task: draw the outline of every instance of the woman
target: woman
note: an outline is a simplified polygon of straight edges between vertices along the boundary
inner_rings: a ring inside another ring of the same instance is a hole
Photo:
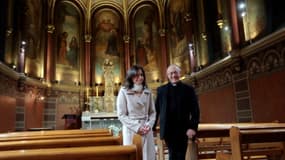
[[[123,144],[128,145],[132,144],[133,135],[137,134],[141,135],[142,139],[143,149],[143,160],[155,160],[155,148],[153,135],[152,128],[154,124],[155,120],[155,109],[151,91],[147,88],[145,80],[145,73],[142,67],[138,66],[133,66],[128,70],[124,86],[120,90],[117,99],[117,113],[119,119],[123,125]]]

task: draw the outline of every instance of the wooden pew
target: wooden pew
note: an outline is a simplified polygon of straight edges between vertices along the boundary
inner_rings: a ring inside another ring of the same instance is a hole
[[[268,158],[268,156],[278,157],[278,159],[284,160],[285,158],[285,154],[284,150],[285,144],[285,128],[266,128],[260,129],[244,130],[237,127],[232,127],[230,130],[231,152],[227,153],[217,153],[217,157],[215,157],[219,160],[231,159],[232,160],[240,160],[244,159],[245,155],[246,157],[257,156],[262,156],[266,158]],[[254,147],[249,146],[251,145],[252,143]],[[248,147],[242,147],[246,145]],[[279,143],[274,143],[274,142],[278,142]]]
[[[4,133],[0,134],[0,139],[4,138],[13,137],[24,137],[33,136],[37,136],[42,135],[40,136],[61,135],[68,135],[85,134],[95,134],[93,133],[100,134],[104,134],[112,132],[108,129],[103,129],[103,128],[101,129],[83,130],[75,129],[77,130],[57,130],[39,131],[30,131],[18,132],[14,132]]]
[[[133,141],[134,145],[123,146],[121,145],[102,146],[90,147],[73,147],[69,148],[35,149],[21,150],[9,151],[0,151],[0,160],[57,160],[95,160],[142,160],[142,146],[141,137],[135,134]]]
[[[274,128],[283,128],[285,127],[285,123],[272,122],[264,123],[255,123],[252,122],[248,123],[203,123],[199,124],[197,136],[197,141],[193,142],[192,140],[189,140],[188,145],[188,147],[186,155],[186,159],[194,160],[201,159],[215,158],[216,156],[216,152],[229,150],[231,149],[229,137],[230,128],[233,126],[237,126],[242,129],[246,130],[247,129],[251,129]],[[164,154],[166,153],[165,150],[167,148],[163,142],[158,138],[156,141],[157,141],[158,153],[158,159],[160,160],[164,160],[165,158]],[[157,132],[159,132],[159,127],[157,127]]]
[[[186,155],[186,159],[197,160],[195,159],[200,159],[215,158],[217,152],[221,152],[231,150],[230,142],[229,137],[230,129],[232,126],[236,126],[244,130],[255,129],[276,128],[285,128],[285,123],[280,123],[272,122],[274,123],[269,122],[271,123],[203,123],[199,124],[199,126],[197,136],[199,142],[193,142],[190,140],[188,144],[188,147]]]
[[[21,137],[23,136],[15,137],[11,137],[3,138],[5,137],[0,138],[0,143],[3,142],[13,141],[36,140],[53,139],[57,139],[64,138],[68,139],[81,138],[96,137],[100,137],[113,136],[112,132],[107,132],[109,133],[96,133],[80,134],[81,133],[77,134],[69,135],[71,134],[63,135],[64,134],[58,135],[41,135],[27,136]]]
[[[80,138],[76,138],[72,139],[66,138],[50,139],[36,140],[14,141],[2,142],[0,144],[0,151],[9,150],[29,149],[50,148],[72,147],[91,146],[120,145],[122,144],[122,137],[120,136],[109,136],[107,137],[96,137]]]
[[[60,130],[46,131],[20,132],[14,132],[10,133],[0,134],[0,142],[12,141],[27,140],[37,140],[50,139],[67,138],[71,138],[98,137],[113,136],[113,133],[108,129],[97,129],[93,130]]]

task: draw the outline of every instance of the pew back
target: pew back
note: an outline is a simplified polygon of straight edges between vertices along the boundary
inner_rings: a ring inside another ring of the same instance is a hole
[[[77,147],[67,148],[45,149],[39,149],[27,150],[5,151],[1,151],[0,154],[0,160],[55,160],[90,160],[138,160],[137,153],[137,149],[135,145],[132,145],[128,146],[108,146],[86,147]]]
[[[34,140],[22,141],[17,141],[1,142],[0,145],[0,151],[8,150],[29,149],[50,148],[72,147],[91,146],[95,146],[116,145],[121,145],[122,143],[122,137],[120,136],[110,136],[106,137],[94,137],[70,139],[63,138],[53,139]]]
[[[231,156],[233,160],[242,160],[244,155],[265,155],[282,154],[281,157],[285,158],[284,153],[285,132],[285,128],[272,128],[264,129],[266,128],[261,129],[243,130],[237,127],[233,127],[230,129],[231,149],[232,154]],[[258,147],[253,149],[244,150],[242,146],[244,144],[250,144],[252,143],[261,143],[263,144]],[[271,143],[273,142],[280,142],[281,145],[268,145],[265,143]]]
[[[7,151],[0,151],[0,160],[20,160],[18,159],[25,160],[51,160],[49,159],[58,160],[87,160],[142,160],[142,140],[140,135],[134,135],[133,140],[133,145],[124,146],[120,145],[93,146],[83,147],[57,148],[30,149]]]
[[[270,122],[268,123],[203,123],[199,124],[197,136],[199,142],[194,143],[190,140],[188,144],[188,149],[186,154],[186,158],[196,159],[203,158],[215,158],[217,152],[222,152],[231,149],[229,136],[230,138],[230,129],[233,125],[243,130],[261,129],[276,128],[276,129],[281,128],[285,128],[285,123]]]

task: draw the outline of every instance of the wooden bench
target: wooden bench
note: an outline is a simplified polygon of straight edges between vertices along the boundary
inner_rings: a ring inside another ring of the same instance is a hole
[[[108,129],[101,129],[83,130],[76,129],[74,130],[57,130],[39,131],[30,131],[18,132],[14,132],[4,133],[0,134],[0,139],[5,138],[3,139],[10,137],[24,137],[33,136],[37,136],[42,135],[40,136],[57,135],[68,135],[85,134],[104,134],[112,132]]]
[[[135,135],[133,140],[134,145],[123,146],[121,145],[100,146],[92,147],[79,147],[63,148],[41,149],[16,150],[14,151],[0,151],[0,160],[57,160],[112,160],[142,160],[142,147],[141,136]]]
[[[49,131],[31,132],[17,132],[2,134],[0,134],[0,142],[14,141],[25,140],[37,140],[50,139],[69,138],[73,138],[96,137],[100,137],[113,136],[113,134],[110,130],[106,129],[97,129],[95,130],[70,130],[71,132],[66,131],[68,130]]]
[[[50,148],[72,147],[91,146],[120,145],[122,144],[122,137],[120,136],[110,136],[106,137],[96,137],[80,138],[68,139],[64,138],[52,139],[34,140],[16,141],[1,142],[0,145],[0,151],[7,150],[29,149]]]
[[[268,128],[245,130],[238,127],[231,127],[230,131],[231,152],[227,153],[222,153],[224,152],[217,153],[216,159],[221,160],[229,159],[234,160],[241,160],[245,158],[246,156],[248,160],[249,159],[253,157],[262,157],[266,159],[269,157],[284,160],[285,158],[284,150],[285,144],[285,128]]]
[[[246,130],[247,129],[251,129],[274,128],[281,128],[285,127],[285,123],[271,122],[267,122],[269,123],[203,123],[199,124],[197,136],[197,141],[193,142],[192,140],[189,140],[188,145],[188,147],[186,155],[186,159],[196,160],[199,159],[206,159],[215,158],[217,152],[231,150],[230,141],[229,137],[230,129],[233,126],[237,126],[242,129]],[[158,157],[159,160],[164,160],[167,147],[165,145],[158,137],[156,141],[157,145]],[[157,129],[159,130],[159,126]]]
[[[23,136],[15,137],[0,138],[0,143],[2,142],[15,141],[32,140],[36,140],[53,139],[57,139],[64,138],[69,139],[80,138],[97,137],[103,137],[112,136],[114,135],[110,132],[108,133],[99,133],[77,134],[69,135],[71,134],[63,135],[38,135],[22,137]]]
[[[189,139],[188,147],[186,155],[186,159],[196,160],[197,159],[202,159],[215,158],[217,152],[229,151],[231,150],[230,139],[229,140],[230,134],[230,129],[232,126],[236,126],[244,130],[256,129],[275,128],[285,128],[285,123],[273,123],[269,122],[271,123],[205,123],[199,124],[199,126],[197,136],[198,142],[193,142]]]

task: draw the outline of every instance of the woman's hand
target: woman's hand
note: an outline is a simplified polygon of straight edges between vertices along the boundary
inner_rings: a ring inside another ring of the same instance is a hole
[[[148,125],[144,125],[140,127],[138,133],[138,134],[142,135],[146,135],[150,130],[152,128]]]

